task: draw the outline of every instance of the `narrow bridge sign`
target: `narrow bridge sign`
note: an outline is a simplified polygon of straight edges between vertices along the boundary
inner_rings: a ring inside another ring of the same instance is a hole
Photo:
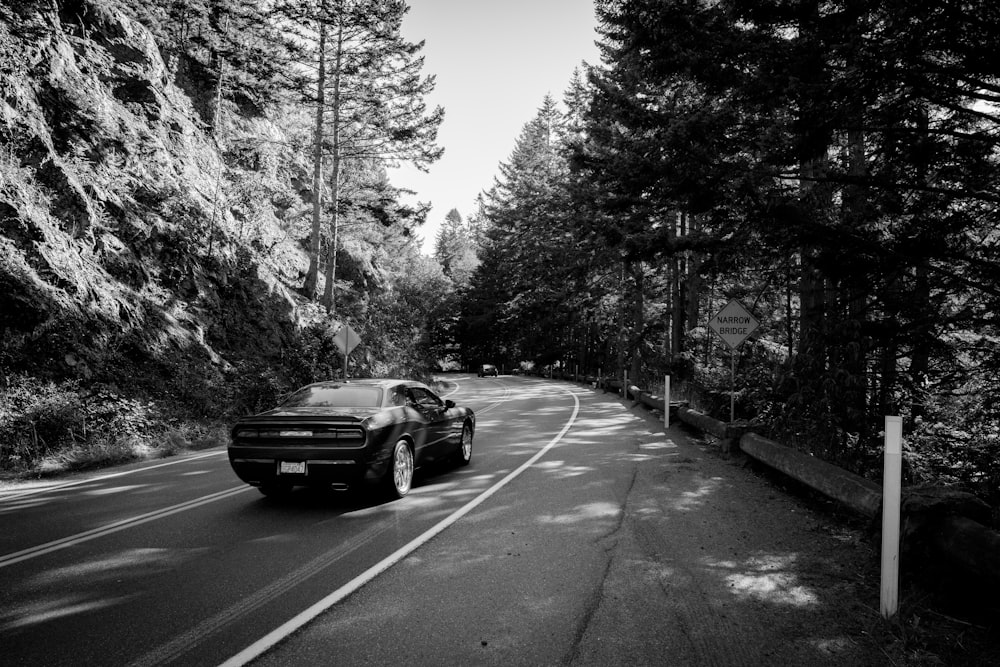
[[[360,337],[347,323],[343,323],[341,327],[333,337],[334,343],[346,357],[361,341]]]
[[[736,350],[761,324],[737,299],[733,299],[709,321],[709,326],[731,349]]]

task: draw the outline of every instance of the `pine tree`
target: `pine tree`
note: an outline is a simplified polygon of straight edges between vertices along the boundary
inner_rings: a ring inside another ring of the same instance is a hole
[[[434,256],[441,265],[445,275],[452,279],[456,286],[463,287],[468,283],[472,273],[475,269],[479,262],[475,243],[473,239],[471,230],[463,223],[460,213],[455,209],[451,209],[447,215],[436,237]]]
[[[345,160],[375,160],[389,166],[404,161],[423,169],[441,156],[442,150],[435,145],[437,130],[443,119],[443,109],[428,110],[423,99],[433,88],[434,77],[421,77],[423,59],[419,54],[423,44],[406,42],[400,35],[401,22],[408,8],[402,0],[320,0],[300,13],[297,5],[284,4],[286,14],[297,19],[313,48],[311,55],[317,76],[299,89],[315,106],[312,231],[309,251],[310,263],[302,290],[311,297],[315,293],[320,265],[321,221],[324,205],[324,184],[329,179],[332,220],[323,302],[329,310],[334,308],[334,279],[340,206],[339,202],[340,170]],[[328,157],[331,163],[330,179],[323,175],[323,163]]]
[[[481,358],[508,355],[547,364],[566,357],[572,312],[574,308],[573,283],[568,277],[573,265],[567,261],[573,248],[568,226],[571,218],[565,188],[569,169],[564,155],[565,119],[551,96],[546,96],[534,118],[524,125],[508,161],[501,163],[495,185],[481,197],[484,205],[480,218],[484,222],[480,247],[481,264],[473,276],[466,304],[469,330],[465,340],[480,347],[485,340],[490,347],[476,349]],[[498,359],[506,363],[512,360],[505,356]]]

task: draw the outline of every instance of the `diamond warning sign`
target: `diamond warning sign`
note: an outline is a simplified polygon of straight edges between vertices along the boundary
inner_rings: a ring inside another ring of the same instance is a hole
[[[333,339],[334,344],[346,355],[350,353],[361,341],[360,337],[348,324],[344,323],[334,336]]]
[[[709,321],[709,327],[722,338],[729,347],[736,350],[761,324],[737,299],[733,299]]]

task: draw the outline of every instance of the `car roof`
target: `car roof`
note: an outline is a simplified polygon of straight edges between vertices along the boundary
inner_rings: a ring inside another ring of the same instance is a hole
[[[410,380],[386,378],[351,378],[345,381],[343,380],[330,380],[313,383],[307,386],[349,385],[372,386],[385,389],[391,387],[401,385],[426,387],[424,383]]]

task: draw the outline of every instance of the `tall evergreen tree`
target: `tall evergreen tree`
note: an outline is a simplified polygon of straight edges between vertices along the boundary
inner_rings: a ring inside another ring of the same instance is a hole
[[[444,274],[453,280],[457,286],[463,286],[467,284],[473,271],[478,264],[478,258],[474,242],[470,231],[463,223],[461,215],[457,209],[451,209],[447,215],[436,237],[434,256],[441,265]]]
[[[423,98],[433,89],[434,77],[422,77],[423,58],[420,53],[424,43],[408,43],[400,34],[401,22],[409,7],[401,0],[316,0],[303,6],[286,2],[282,7],[288,16],[295,18],[312,48],[309,53],[316,76],[307,79],[300,92],[315,105],[312,230],[309,253],[311,259],[302,290],[308,295],[314,295],[318,281],[325,182],[329,181],[332,216],[323,303],[333,309],[333,289],[339,214],[340,170],[345,159],[375,159],[389,166],[405,161],[423,169],[441,156],[442,150],[435,145],[437,130],[443,119],[443,109],[428,110]],[[329,180],[323,174],[323,161],[328,158],[332,164]]]
[[[572,249],[572,239],[568,232],[569,214],[565,189],[568,170],[564,153],[564,117],[552,96],[546,96],[535,117],[523,127],[508,161],[499,166],[500,173],[493,187],[483,197],[485,223],[481,253],[482,263],[474,275],[467,305],[469,333],[467,340],[491,340],[494,355],[549,362],[563,358],[567,348],[569,312],[572,308],[572,283],[565,279],[567,252]]]

